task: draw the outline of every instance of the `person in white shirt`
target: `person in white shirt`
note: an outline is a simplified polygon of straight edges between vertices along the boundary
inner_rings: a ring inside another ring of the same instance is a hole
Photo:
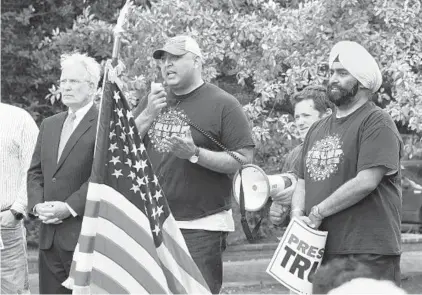
[[[25,231],[23,224],[23,218],[27,215],[26,210],[27,204],[26,175],[34,148],[38,132],[38,128],[35,122],[29,113],[20,108],[0,102],[0,178],[1,234],[0,238],[1,258],[1,293],[24,293],[29,290],[28,271]]]

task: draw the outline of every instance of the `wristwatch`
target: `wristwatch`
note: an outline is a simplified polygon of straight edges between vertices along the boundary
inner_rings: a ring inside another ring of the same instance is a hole
[[[305,214],[304,213],[304,210],[298,207],[292,207],[290,212],[290,216],[296,215],[295,214],[296,212],[300,214],[301,215]]]
[[[189,159],[190,162],[193,163],[197,163],[199,159],[199,154],[200,150],[199,147],[196,147],[194,155],[192,155]]]
[[[24,216],[22,213],[17,211],[13,209],[10,209],[11,213],[13,214],[15,219],[18,220],[22,220]]]
[[[318,206],[313,206],[311,209],[310,214],[314,215],[317,219],[321,220],[324,219],[324,218],[319,211],[319,210]]]

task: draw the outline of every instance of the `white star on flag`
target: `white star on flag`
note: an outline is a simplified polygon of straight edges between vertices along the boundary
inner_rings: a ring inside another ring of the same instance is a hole
[[[135,194],[137,191],[141,191],[140,190],[139,186],[138,186],[134,184],[133,184],[131,189],[129,190],[132,190]]]
[[[139,186],[146,185],[147,181],[147,179],[145,176],[141,178],[137,177],[137,180],[136,180]]]
[[[116,102],[116,103],[120,100],[120,96],[118,91],[114,91],[114,95],[113,98]]]
[[[141,197],[143,201],[146,201],[146,197],[145,199],[146,194],[141,192],[140,193]]]
[[[137,172],[140,171],[138,170],[142,168],[141,163],[141,161],[136,161],[136,164],[132,167],[136,168]]]
[[[156,224],[154,228],[154,230],[152,230],[157,236],[160,231],[160,229],[158,225]]]
[[[163,206],[158,206],[157,209],[158,207],[157,213],[159,218],[161,215],[162,214],[164,213],[163,208]]]
[[[143,143],[142,142],[139,146],[138,150],[141,152],[142,155],[143,151],[146,151],[145,147]]]
[[[119,117],[120,118],[124,116],[123,111],[122,109],[117,108],[117,113]],[[120,120],[119,121],[120,123]]]
[[[130,177],[133,181],[136,177],[136,174],[132,171],[131,170],[128,176],[129,179]]]
[[[120,156],[115,156],[117,157],[112,156],[112,158],[109,162],[113,163],[115,166],[117,163],[121,163],[120,159],[119,161]]]
[[[141,160],[141,168],[144,170],[147,166],[147,161],[145,160]]]
[[[112,175],[116,177],[118,180],[119,176],[123,176],[122,172],[121,174],[122,169],[118,170],[115,169],[113,174]]]
[[[129,154],[129,150],[128,146],[125,145],[123,149],[124,152],[128,155]]]
[[[135,118],[134,117],[131,111],[127,111],[127,119],[130,120],[131,118]]]
[[[110,133],[109,137],[110,141],[115,135],[116,137],[116,134],[113,129]]]
[[[114,151],[114,150],[118,149],[117,144],[118,143],[112,143],[114,144],[110,144],[110,146],[108,150],[112,151],[113,153]]]
[[[122,132],[120,136],[120,137],[124,142],[126,140],[126,136],[125,132]]]
[[[133,144],[132,147],[132,151],[131,151],[135,156],[137,153],[137,149],[136,144]]]
[[[151,215],[155,220],[155,218],[157,214],[157,211],[154,207],[152,210],[152,215]]]
[[[129,129],[130,129],[128,133],[129,136],[133,137],[134,133],[133,128],[134,130],[134,126],[130,126]]]
[[[157,178],[155,174],[154,177],[154,178],[152,182],[156,185],[160,184],[159,183]]]
[[[161,191],[157,190],[159,191],[156,191],[156,193],[153,197],[155,198],[157,202],[160,200],[158,199],[162,197]]]
[[[124,163],[130,167],[132,166],[132,160],[129,158],[127,158],[126,162]]]

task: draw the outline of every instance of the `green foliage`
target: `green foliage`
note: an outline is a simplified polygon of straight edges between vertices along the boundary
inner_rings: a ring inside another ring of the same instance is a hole
[[[189,34],[195,37],[203,50],[205,59],[204,72],[205,79],[231,89],[244,105],[251,122],[257,143],[256,163],[265,168],[268,173],[281,170],[286,152],[294,146],[296,134],[295,127],[288,114],[291,110],[288,100],[292,93],[310,84],[322,84],[327,82],[327,62],[330,49],[339,40],[352,40],[361,43],[375,56],[382,69],[384,83],[374,99],[378,104],[386,109],[402,128],[412,135],[411,140],[407,139],[406,151],[411,155],[421,155],[422,150],[417,144],[422,133],[422,5],[420,0],[318,0],[308,1],[236,0],[225,1],[217,0],[163,0],[159,1],[136,1],[127,30],[122,37],[120,59],[126,67],[122,78],[125,83],[125,93],[133,105],[148,92],[150,82],[160,80],[159,70],[151,56],[154,49],[158,47],[169,37],[183,33]],[[122,1],[95,0],[87,1],[21,1],[11,9],[2,9],[2,85],[3,99],[27,107],[38,120],[62,108],[56,102],[52,108],[49,103],[57,100],[57,87],[53,86],[59,78],[59,57],[61,53],[76,50],[85,52],[102,62],[111,56],[113,41],[113,29]]]
[[[26,108],[39,123],[45,117],[56,112],[60,107],[56,106],[52,107],[44,98],[52,82],[42,74],[55,75],[56,81],[58,72],[56,67],[56,72],[48,72],[48,68],[42,69],[43,61],[38,54],[38,47],[46,35],[56,32],[63,28],[71,26],[75,17],[81,13],[83,8],[78,6],[72,1],[35,1],[23,0],[17,1],[7,0],[2,2],[2,27],[1,46],[2,50],[1,69],[2,80],[1,82],[2,100]]]
[[[300,3],[294,9],[280,2],[256,0],[252,1],[230,1],[223,5],[218,1],[156,1],[149,10],[138,6],[132,13],[127,31],[122,38],[121,59],[126,66],[123,78],[126,83],[126,91],[132,102],[146,94],[151,81],[160,79],[159,71],[151,55],[153,49],[159,47],[168,37],[182,33],[191,34],[197,39],[203,50],[206,62],[204,73],[205,79],[217,81],[226,77],[235,76],[244,93],[254,93],[254,98],[246,108],[252,122],[259,147],[257,156],[261,164],[272,169],[281,165],[285,151],[282,142],[290,142],[289,137],[295,135],[294,125],[288,125],[281,115],[289,111],[287,100],[292,93],[310,84],[326,82],[327,76],[327,57],[330,49],[335,42],[345,39],[354,40],[364,45],[376,57],[382,68],[385,82],[376,99],[378,103],[383,104],[395,120],[401,122],[420,134],[422,130],[421,85],[420,76],[422,59],[421,48],[421,5],[419,1],[383,1],[379,0],[353,1],[307,1]],[[85,51],[102,60],[110,55],[112,43],[112,25],[96,19],[86,10],[75,22],[72,29],[44,40],[40,54],[48,57],[48,69],[54,68],[59,52],[75,49]]]
[[[147,93],[149,82],[160,79],[159,71],[151,55],[152,51],[163,43],[166,38],[181,33],[191,34],[197,39],[203,49],[206,62],[204,69],[204,77],[217,83],[234,76],[239,84],[238,98],[244,103],[251,103],[246,108],[252,122],[259,148],[257,155],[260,163],[273,169],[281,164],[285,152],[283,142],[290,142],[290,136],[295,137],[294,124],[286,125],[282,114],[289,112],[288,98],[294,92],[310,84],[327,82],[327,55],[334,42],[345,39],[354,40],[364,45],[376,57],[382,68],[384,79],[383,87],[377,95],[377,102],[385,107],[394,119],[419,134],[422,130],[421,73],[422,63],[421,2],[416,0],[400,1],[369,0],[339,1],[274,1],[260,0],[204,1],[138,1],[131,16],[127,32],[123,35],[120,58],[126,66],[123,78],[126,83],[126,92],[132,103]],[[57,87],[52,86],[57,81],[59,73],[58,61],[61,53],[76,50],[86,52],[101,62],[110,57],[113,43],[112,29],[123,1],[92,0],[81,3],[50,1],[20,2],[20,9],[2,8],[2,39],[10,42],[2,42],[2,89],[4,99],[26,105],[34,114],[48,112],[49,105],[41,98],[46,97],[52,102],[56,101]],[[62,109],[56,104],[54,111]]]

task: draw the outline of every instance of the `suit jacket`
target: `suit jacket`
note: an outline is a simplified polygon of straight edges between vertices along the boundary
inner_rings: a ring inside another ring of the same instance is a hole
[[[34,206],[45,201],[64,201],[79,215],[74,218],[72,215],[59,224],[41,224],[39,249],[49,249],[52,244],[55,234],[60,247],[67,251],[74,251],[80,232],[85,206],[88,183],[91,172],[95,144],[96,126],[99,112],[94,104],[74,131],[65,146],[59,161],[57,161],[59,145],[63,124],[67,116],[67,112],[63,112],[46,119],[42,122],[31,164],[28,173],[28,212],[33,212]]]

